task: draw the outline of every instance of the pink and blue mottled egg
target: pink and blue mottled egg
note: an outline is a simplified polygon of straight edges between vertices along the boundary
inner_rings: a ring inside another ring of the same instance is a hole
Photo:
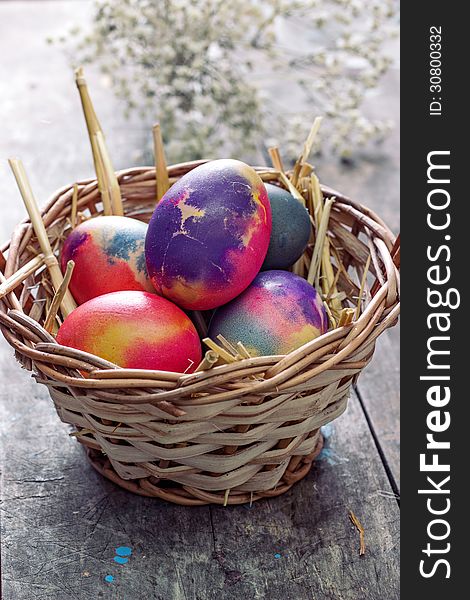
[[[218,334],[222,335],[235,346],[240,340],[252,356],[285,355],[326,332],[328,327],[327,315],[321,298],[315,289],[304,279],[287,271],[273,270],[260,273],[246,290],[238,297],[215,311],[211,320],[209,330],[209,337],[216,339]]]
[[[253,280],[259,271],[267,253],[272,225],[270,205],[264,184],[253,168],[237,160],[224,159],[211,161],[196,168],[185,175],[172,186],[157,205],[149,225],[145,246],[148,273],[158,294],[166,297],[185,309],[202,310],[211,309],[226,303],[240,294]]]
[[[193,372],[201,360],[201,345],[196,329],[185,313],[171,302],[154,294],[138,291],[121,291],[95,297],[78,307],[67,316],[60,328],[57,337],[57,343],[97,355],[124,368],[152,369],[179,372]]]
[[[100,295],[117,291],[127,290],[154,291],[146,269],[144,248],[147,225],[135,219],[121,216],[101,216],[85,221],[76,227],[65,240],[61,254],[61,266],[64,273],[68,261],[72,259],[75,265],[70,284],[70,289],[77,303],[81,304]]]

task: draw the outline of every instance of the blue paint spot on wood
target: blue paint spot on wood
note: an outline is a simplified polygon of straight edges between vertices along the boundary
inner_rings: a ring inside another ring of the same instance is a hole
[[[112,575],[108,575],[105,577],[105,581],[108,583],[110,583],[114,581],[114,577]]]
[[[275,553],[274,556],[274,558],[279,559],[281,558],[281,554],[279,553]]]
[[[128,562],[128,558],[125,557],[115,556],[114,559],[115,562],[122,565],[122,564],[126,564]]]
[[[124,546],[120,546],[115,549],[115,551],[117,555],[122,557],[131,556],[132,552],[132,550],[130,547]]]

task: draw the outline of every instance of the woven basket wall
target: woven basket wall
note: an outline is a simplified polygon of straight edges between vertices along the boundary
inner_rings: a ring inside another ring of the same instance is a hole
[[[352,277],[341,274],[337,285],[356,305],[362,273],[370,254],[370,282],[379,279],[372,296],[369,292],[361,315],[354,324],[334,329],[286,356],[256,357],[189,375],[152,371],[123,370],[97,357],[59,345],[42,326],[53,291],[47,270],[42,266],[12,293],[0,300],[0,326],[7,341],[13,346],[17,359],[48,389],[60,419],[74,427],[74,434],[85,447],[93,466],[108,478],[134,492],[187,505],[214,503],[239,504],[282,493],[307,474],[322,445],[320,428],[345,412],[351,385],[371,359],[377,337],[396,322],[399,313],[398,290],[399,273],[390,256],[395,237],[379,217],[370,210],[335,191],[323,187],[324,196],[336,196],[328,231]],[[126,215],[148,222],[155,203],[155,168],[121,170],[118,175]],[[8,279],[40,251],[29,220],[17,226],[10,241],[0,249],[0,270]],[[58,251],[69,231],[73,186],[60,189],[47,204],[42,214],[54,250]],[[95,180],[79,182],[78,209],[85,217],[101,214],[101,201]],[[170,184],[200,163],[188,163],[169,167]],[[258,169],[263,181],[277,182],[276,170]]]

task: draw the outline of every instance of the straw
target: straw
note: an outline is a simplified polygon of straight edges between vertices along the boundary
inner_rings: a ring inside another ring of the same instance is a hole
[[[225,362],[230,363],[234,362],[237,360],[235,357],[222,347],[220,346],[211,339],[207,337],[201,341],[213,351],[218,354],[220,358],[224,360]]]
[[[119,186],[104,140],[104,136],[88,91],[88,87],[84,75],[83,68],[81,67],[75,71],[75,81],[79,92],[91,146],[95,170],[97,177],[98,187],[101,195],[105,215],[123,215],[123,210]]]
[[[242,358],[252,358],[251,354],[249,352],[241,341],[240,340],[237,344],[238,353],[240,354]]]
[[[21,304],[16,296],[13,291],[7,291],[5,295],[8,295],[8,297],[14,308],[20,311],[22,311],[23,310]],[[1,285],[6,284],[8,280],[6,279],[1,270],[0,271],[0,283]],[[0,293],[0,297],[1,299],[4,295]]]
[[[238,351],[222,334],[218,334],[217,337],[218,340],[227,351],[232,354],[235,359],[239,360],[241,357]]]
[[[47,267],[55,290],[58,290],[63,280],[63,277],[58,262],[52,251],[48,236],[38,207],[23,165],[19,159],[9,159],[9,163],[16,180],[26,208],[29,215],[40,246],[44,256],[43,260]],[[65,317],[76,308],[76,304],[68,289],[65,293],[61,303],[61,310],[64,317]]]
[[[339,272],[335,277],[331,260],[330,249],[330,241],[328,235],[328,229],[330,225],[330,218],[332,203],[336,200],[333,195],[325,202],[318,178],[314,173],[311,173],[309,185],[309,196],[311,200],[311,207],[313,210],[313,218],[316,229],[316,235],[314,248],[311,262],[309,268],[308,281],[317,288],[321,286],[323,295],[335,318],[339,318],[342,307],[337,288],[337,282],[340,276]],[[338,269],[342,268],[340,259],[338,262]]]
[[[268,152],[271,159],[272,164],[275,169],[282,173],[286,172],[285,171],[284,168],[280,154],[279,149],[276,145],[275,147],[272,147],[268,148]]]
[[[52,332],[54,323],[60,306],[66,292],[68,288],[75,264],[73,260],[69,260],[67,264],[66,271],[64,278],[59,287],[54,295],[52,302],[45,319],[44,329],[50,333]]]
[[[104,136],[102,131],[97,131],[93,136],[97,146],[101,163],[103,167],[103,171],[106,182],[106,186],[111,202],[112,214],[120,216],[124,215],[120,190],[119,184],[112,165],[106,146]]]
[[[314,142],[319,130],[322,121],[322,117],[317,117],[315,119],[308,136],[304,144],[303,149],[301,153],[294,166],[293,173],[291,179],[292,185],[297,186],[303,164],[307,162],[309,156]]]
[[[304,206],[305,206],[305,200],[298,190],[292,183],[290,179],[282,172],[280,172],[279,177],[282,182],[290,193]]]
[[[314,249],[307,279],[308,282],[318,288],[320,278],[323,250],[327,237],[327,233],[329,218],[331,207],[334,202],[334,198],[328,198],[325,203],[317,231]]]
[[[208,370],[212,368],[217,362],[219,358],[218,354],[211,350],[207,350],[203,359],[194,372],[198,372]]]
[[[76,225],[77,214],[78,192],[78,185],[75,183],[73,187],[72,203],[71,208],[71,215],[70,220],[72,229],[74,229]]]
[[[16,287],[28,278],[31,274],[35,273],[44,262],[44,254],[40,253],[34,257],[27,263],[24,265],[9,278],[7,279],[0,273],[1,278],[0,291],[0,298],[1,298],[13,291]]]
[[[350,324],[352,321],[355,313],[355,309],[348,307],[349,308],[345,308],[341,311],[340,316],[338,323],[338,327],[346,326]]]
[[[160,124],[156,122],[153,127],[153,132],[154,152],[156,171],[156,202],[158,203],[169,188],[170,187],[166,160]]]
[[[357,517],[352,510],[349,510],[349,517],[351,521],[356,528],[359,533],[360,541],[359,555],[362,556],[365,554],[365,531],[362,525]]]

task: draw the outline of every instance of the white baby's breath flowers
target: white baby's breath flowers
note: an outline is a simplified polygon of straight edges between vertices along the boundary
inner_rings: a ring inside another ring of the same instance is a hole
[[[361,105],[367,93],[375,87],[391,64],[385,50],[386,43],[396,31],[397,4],[395,0],[219,0],[97,0],[93,28],[86,34],[75,31],[79,45],[73,49],[73,62],[99,62],[130,112],[137,110],[148,125],[157,120],[161,123],[168,157],[171,162],[202,157],[235,156],[254,161],[267,140],[279,144],[287,158],[295,157],[314,116],[325,115],[321,138],[322,152],[351,157],[357,147],[384,137],[391,126],[389,122],[372,122],[361,113]]]

